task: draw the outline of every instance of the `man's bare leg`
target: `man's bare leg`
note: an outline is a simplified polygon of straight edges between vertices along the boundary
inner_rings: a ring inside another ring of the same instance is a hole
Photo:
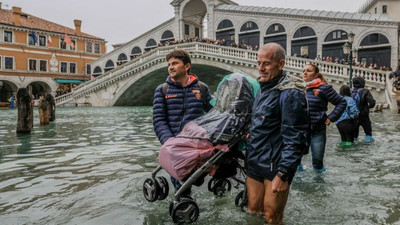
[[[247,181],[246,182],[247,186],[248,204],[248,212],[251,214],[256,215],[264,213],[264,192],[265,194],[264,187],[264,183],[262,183],[256,180],[249,177],[247,177]]]
[[[281,223],[283,218],[284,209],[287,202],[288,197],[289,193],[289,188],[287,188],[287,190],[280,192],[273,193],[272,188],[272,182],[268,180],[264,180],[265,193],[264,197],[264,201],[263,205],[264,205],[265,218],[268,223],[277,224]]]

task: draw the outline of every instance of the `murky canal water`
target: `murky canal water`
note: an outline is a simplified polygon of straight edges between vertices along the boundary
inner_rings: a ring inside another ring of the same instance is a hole
[[[35,113],[34,129],[30,135],[15,135],[17,110],[0,110],[0,224],[153,224],[173,224],[168,212],[169,198],[152,204],[145,200],[142,193],[142,184],[158,164],[157,155],[160,145],[152,130],[151,107],[114,107],[112,108],[57,108],[56,121],[46,126],[40,126],[36,108]],[[303,161],[306,170],[297,174],[292,186],[290,195],[284,218],[285,224],[400,224],[400,116],[388,111],[372,115],[375,143],[368,145],[361,143],[344,151],[337,146],[340,138],[335,126],[330,126],[326,159],[327,173],[318,175],[311,171],[310,155],[306,156]],[[200,210],[200,216],[196,224],[263,224],[263,219],[244,214],[234,204],[234,199],[240,190],[234,189],[220,199],[208,192],[206,183],[202,186],[192,188]]]

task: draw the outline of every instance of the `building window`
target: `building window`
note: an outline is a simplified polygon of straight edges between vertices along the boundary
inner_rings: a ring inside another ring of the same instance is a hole
[[[36,44],[33,37],[31,36],[33,35],[28,35],[28,45],[36,45]]]
[[[186,24],[184,25],[185,35],[189,35],[190,31],[189,26],[190,25]]]
[[[383,5],[382,8],[382,13],[385,14],[387,13],[387,5]]]
[[[2,57],[0,55],[0,69],[2,69]]]
[[[66,49],[66,45],[67,45],[63,38],[60,38],[60,48],[62,49]]]
[[[88,42],[86,42],[86,52],[92,53],[93,52],[92,47],[92,43]]]
[[[47,40],[46,36],[39,36],[39,46],[46,46],[47,42]]]
[[[69,48],[71,50],[75,50],[76,45],[76,41],[75,40],[71,40],[71,41],[73,44],[73,46],[70,45]]]
[[[92,65],[88,64],[86,66],[86,74],[91,74],[91,66]]]
[[[246,24],[246,28],[249,29],[253,28],[252,27],[252,22],[247,22]]]
[[[342,37],[342,33],[339,29],[339,31],[334,31],[332,34],[332,38],[333,40],[337,39],[341,39]]]
[[[12,31],[9,31],[5,30],[4,33],[4,42],[12,42]]]
[[[6,69],[10,69],[11,71],[14,67],[14,65],[13,61],[14,61],[13,57],[4,57],[4,68]]]
[[[375,9],[375,14],[377,14],[377,7],[375,7],[375,8],[374,11]]]
[[[76,72],[76,63],[70,63],[70,68],[69,66],[70,70],[70,73],[75,74]]]
[[[200,37],[200,29],[196,27],[195,28],[195,37]]]
[[[47,60],[40,60],[40,69],[39,67],[40,71],[45,72],[47,72]]]
[[[273,24],[273,30],[275,31],[279,31],[279,24],[275,24],[274,26]]]
[[[100,51],[100,44],[95,43],[94,46],[94,53],[98,53],[99,55]]]
[[[60,65],[60,72],[63,73],[67,73],[67,63],[65,62],[61,62]]]
[[[35,59],[29,59],[29,66],[28,64],[29,68],[28,67],[29,71],[37,71],[37,60]]]

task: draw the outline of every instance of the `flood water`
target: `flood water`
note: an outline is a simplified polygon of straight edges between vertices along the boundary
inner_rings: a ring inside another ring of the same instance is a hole
[[[17,110],[0,110],[0,224],[149,224],[173,224],[168,212],[169,201],[173,195],[171,191],[167,199],[153,203],[147,202],[143,197],[142,184],[158,164],[157,157],[160,145],[152,130],[151,107],[122,107],[92,108],[57,108],[55,121],[45,126],[39,126],[37,109],[35,107],[34,126],[32,133],[27,135],[16,135]],[[284,217],[284,224],[400,224],[400,116],[390,111],[385,111],[381,113],[371,114],[375,142],[369,145],[360,143],[355,146],[344,150],[338,147],[340,137],[335,125],[329,126],[327,148],[325,158],[326,174],[315,174],[311,169],[310,155],[305,156],[303,160],[305,171],[297,173],[292,186]],[[240,189],[235,189],[221,197],[215,197],[213,193],[209,192],[206,184],[192,189],[200,210],[200,216],[195,224],[247,224],[251,225],[264,224],[263,218],[250,216],[242,212],[234,204],[234,200]],[[365,137],[361,130],[361,138]]]

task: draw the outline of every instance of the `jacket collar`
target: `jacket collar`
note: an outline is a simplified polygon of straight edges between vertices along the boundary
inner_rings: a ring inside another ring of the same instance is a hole
[[[312,83],[307,84],[307,88],[311,88],[318,87],[324,84],[326,84],[325,82],[321,81],[321,79],[319,78],[317,78],[312,81],[310,82]]]
[[[185,88],[187,86],[192,86],[190,85],[194,84],[198,82],[198,77],[194,74],[189,74],[189,82],[186,84]],[[182,85],[174,80],[170,75],[169,75],[166,80],[166,82],[175,86],[182,87]]]

